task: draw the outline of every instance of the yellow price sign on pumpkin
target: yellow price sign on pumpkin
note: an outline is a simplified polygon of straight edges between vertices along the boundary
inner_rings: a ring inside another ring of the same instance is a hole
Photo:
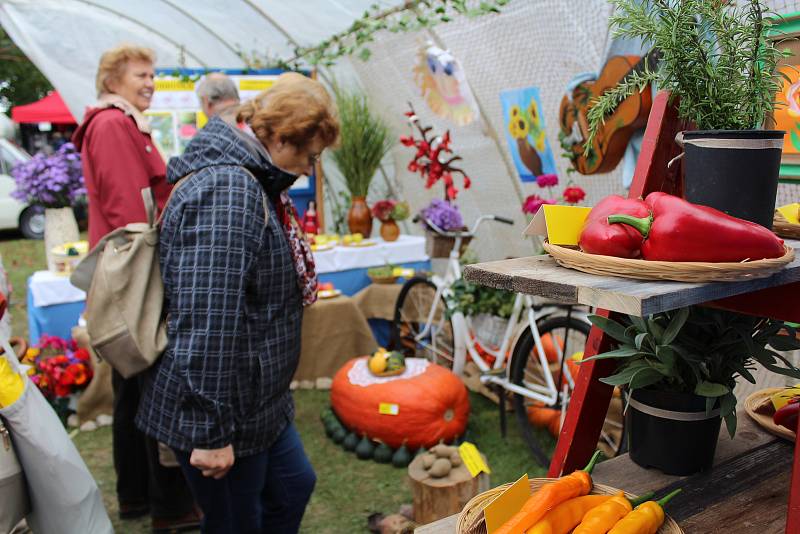
[[[379,403],[379,414],[386,415],[391,415],[395,416],[399,414],[399,405],[392,403]]]

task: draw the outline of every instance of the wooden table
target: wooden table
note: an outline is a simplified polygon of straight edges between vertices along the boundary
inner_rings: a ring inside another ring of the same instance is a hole
[[[524,258],[468,266],[464,271],[464,278],[471,281],[528,294],[544,295],[554,299],[572,300],[598,307],[597,313],[607,317],[616,312],[643,315],[695,304],[705,304],[756,316],[800,322],[800,258],[778,273],[768,278],[735,283],[686,284],[670,282],[652,282],[588,275],[557,266],[551,258]],[[598,380],[613,373],[616,363],[609,359],[586,361],[581,367],[548,474],[552,477],[580,468],[586,464],[596,445],[613,389]],[[669,104],[669,94],[660,92],[654,100],[629,194],[630,198],[644,197],[651,192],[660,191],[681,196],[683,189],[680,165],[667,165],[681,150],[674,141],[677,133],[686,127],[679,119],[675,106]],[[796,441],[786,518],[785,534],[800,534],[800,438]],[[583,356],[588,357],[610,350],[615,342],[597,328],[592,327]],[[799,242],[789,242],[794,247]]]
[[[787,511],[788,487],[791,469],[791,443],[764,432],[747,416],[743,409],[738,412],[739,428],[735,439],[731,441],[724,427],[721,432],[712,471],[688,477],[680,477],[665,475],[656,470],[643,469],[629,460],[627,454],[601,463],[596,466],[593,476],[594,482],[622,489],[639,496],[652,490],[661,496],[679,487],[683,490],[667,507],[668,512],[687,534],[777,534],[783,531]],[[455,532],[457,514],[415,529],[415,534],[451,534]]]

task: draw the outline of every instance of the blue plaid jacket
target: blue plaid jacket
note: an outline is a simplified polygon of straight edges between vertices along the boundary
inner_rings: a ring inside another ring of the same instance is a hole
[[[301,297],[296,273],[285,234],[270,201],[267,221],[262,201],[265,189],[240,167],[245,166],[256,174],[264,186],[269,186],[270,175],[264,149],[218,119],[213,120],[190,142],[184,155],[169,160],[168,178],[171,183],[194,172],[175,192],[165,211],[160,234],[160,262],[165,289],[169,344],[165,353],[147,374],[137,419],[140,430],[177,450],[214,449],[233,444],[235,456],[248,456],[267,449],[292,419],[294,410],[289,385],[299,360],[302,312]]]

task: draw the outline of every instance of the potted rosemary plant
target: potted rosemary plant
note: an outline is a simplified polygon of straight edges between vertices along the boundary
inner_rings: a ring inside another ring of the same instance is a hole
[[[369,237],[372,230],[372,217],[366,198],[373,177],[379,166],[382,159],[395,143],[389,127],[382,119],[371,112],[367,96],[360,92],[335,86],[334,91],[340,122],[340,143],[332,152],[333,159],[343,176],[352,200],[352,204],[347,217],[348,226],[351,233],[360,233],[365,237]]]
[[[722,419],[732,439],[736,429],[736,399],[733,390],[739,377],[755,384],[755,379],[751,373],[757,363],[771,371],[800,379],[800,371],[777,351],[800,349],[796,330],[781,321],[756,317],[705,307],[691,307],[656,314],[647,318],[628,316],[620,322],[599,316],[589,316],[592,323],[618,342],[617,349],[587,359],[616,359],[619,363],[615,373],[600,381],[624,389],[627,400],[626,424],[629,452],[632,460],[643,467],[655,467],[670,475],[686,475],[711,468]]]
[[[684,187],[686,200],[716,208],[735,216],[772,227],[784,131],[762,130],[774,107],[776,95],[781,89],[782,75],[775,69],[785,53],[769,37],[773,21],[762,0],[731,2],[724,0],[683,0],[676,2],[665,0],[610,0],[616,10],[609,23],[617,36],[642,39],[652,45],[654,52],[661,56],[658,68],[631,72],[614,88],[609,90],[596,100],[588,114],[590,129],[587,150],[600,128],[614,128],[612,124],[603,125],[604,120],[623,99],[651,83],[660,90],[668,91],[688,129],[678,141],[684,148]]]

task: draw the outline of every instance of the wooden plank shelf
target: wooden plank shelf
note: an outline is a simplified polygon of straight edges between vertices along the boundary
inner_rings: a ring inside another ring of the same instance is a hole
[[[664,311],[739,295],[800,281],[800,252],[795,260],[778,273],[766,278],[737,282],[688,283],[667,281],[650,281],[589,274],[559,266],[551,256],[545,255],[481,263],[465,266],[463,275],[466,280],[480,284],[525,294],[534,295],[565,303],[577,303],[626,314],[645,316]],[[800,241],[786,240],[788,244],[796,249],[800,248]]]

